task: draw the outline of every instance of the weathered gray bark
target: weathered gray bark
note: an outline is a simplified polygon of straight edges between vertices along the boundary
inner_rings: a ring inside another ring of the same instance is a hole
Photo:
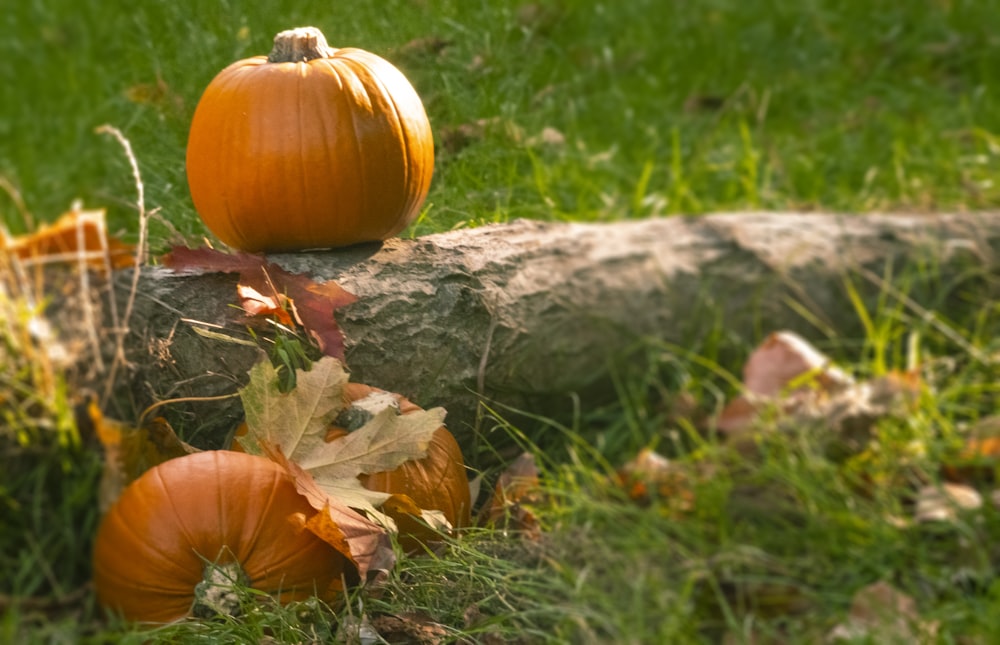
[[[789,328],[814,339],[830,332],[859,338],[858,316],[845,294],[848,277],[872,310],[879,295],[905,284],[912,305],[941,311],[969,298],[988,298],[993,285],[986,278],[1000,249],[1000,222],[992,214],[856,216],[812,214],[724,214],[694,218],[675,218],[596,224],[558,224],[523,221],[339,251],[276,255],[268,258],[289,270],[335,281],[360,298],[336,316],[347,338],[347,362],[356,380],[403,393],[422,406],[445,406],[450,428],[468,447],[478,423],[484,431],[482,401],[516,417],[511,408],[568,420],[575,394],[586,409],[614,397],[607,362],[628,354],[642,338],[694,348],[721,329],[729,341],[753,343],[772,330]],[[223,333],[241,335],[246,327],[235,304],[235,275],[179,276],[164,268],[144,269],[127,347],[132,369],[122,383],[139,408],[163,398],[216,395],[236,391],[257,355],[252,348],[197,335],[187,319],[220,325]],[[238,401],[165,405],[166,416],[183,431],[202,430],[193,442],[214,445],[239,416]],[[874,277],[907,275],[889,288]],[[117,282],[122,299],[130,276],[122,274]]]

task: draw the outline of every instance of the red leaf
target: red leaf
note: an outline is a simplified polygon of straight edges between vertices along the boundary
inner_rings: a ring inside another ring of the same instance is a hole
[[[208,272],[240,273],[238,292],[247,315],[276,315],[283,324],[291,324],[290,310],[295,319],[316,341],[324,354],[340,359],[344,358],[344,339],[334,317],[335,309],[356,302],[356,297],[343,289],[332,280],[318,283],[307,276],[290,272],[267,260],[264,256],[242,252],[226,253],[204,247],[197,249],[176,246],[163,260],[165,265],[182,274],[198,274]]]

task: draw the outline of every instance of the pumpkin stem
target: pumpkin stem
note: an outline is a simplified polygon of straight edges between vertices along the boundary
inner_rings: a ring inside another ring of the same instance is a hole
[[[294,62],[307,62],[314,59],[330,57],[336,50],[329,47],[324,35],[320,30],[314,27],[303,27],[279,32],[274,39],[274,46],[267,59],[271,63]]]
[[[249,578],[237,561],[227,563],[208,563],[204,570],[202,581],[197,584],[194,591],[195,601],[191,611],[193,616],[201,618],[209,618],[220,615],[237,616],[241,614],[241,602],[239,587],[248,586],[250,582]]]

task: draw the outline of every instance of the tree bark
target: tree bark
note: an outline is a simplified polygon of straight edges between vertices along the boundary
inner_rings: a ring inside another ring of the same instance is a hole
[[[487,407],[517,422],[519,411],[568,423],[575,412],[592,408],[616,397],[608,366],[651,347],[657,354],[699,350],[720,339],[737,349],[746,349],[772,330],[789,329],[811,338],[863,337],[859,315],[849,296],[851,286],[872,313],[881,302],[920,317],[994,295],[995,286],[989,279],[1000,244],[1000,221],[992,214],[858,216],[754,213],[588,224],[524,221],[332,251],[274,255],[268,258],[290,271],[309,274],[316,280],[333,279],[359,299],[336,313],[347,342],[346,362],[355,380],[404,394],[423,407],[445,406],[448,425],[466,449],[492,425]],[[246,323],[236,304],[236,276],[221,274],[183,276],[161,267],[143,269],[126,347],[131,369],[118,388],[130,396],[137,410],[162,399],[232,393],[245,381],[247,369],[258,359],[258,350],[195,333],[194,328],[213,324],[215,332],[246,338]],[[217,447],[239,419],[240,405],[236,400],[207,403],[172,403],[159,409],[195,445]],[[123,303],[131,275],[119,274],[116,289]]]

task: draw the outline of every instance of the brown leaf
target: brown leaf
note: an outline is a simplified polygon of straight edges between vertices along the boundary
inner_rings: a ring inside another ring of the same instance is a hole
[[[238,438],[242,447],[251,454],[260,454],[264,443],[277,446],[283,455],[311,473],[321,488],[346,504],[373,513],[390,495],[365,488],[358,479],[359,475],[391,471],[405,462],[425,457],[431,438],[443,423],[444,409],[417,410],[401,415],[396,408],[386,407],[367,415],[359,427],[331,441],[327,440],[331,423],[347,407],[345,391],[348,376],[343,364],[331,357],[324,357],[313,364],[309,371],[297,370],[296,387],[285,394],[278,390],[278,374],[268,360],[261,361],[250,370],[250,381],[240,392],[246,416],[247,432]],[[374,394],[370,398],[395,402],[394,397]]]
[[[855,642],[859,640],[884,643],[913,643],[934,642],[939,626],[938,621],[926,621],[919,615],[916,603],[911,597],[901,592],[884,580],[867,586],[857,591],[853,598],[850,612],[845,622],[838,624],[827,636],[827,642],[836,643],[844,641]]]
[[[159,416],[143,427],[135,427],[105,417],[95,402],[90,402],[87,412],[94,431],[103,447],[105,459],[98,496],[98,503],[102,514],[116,501],[126,486],[136,479],[149,468],[173,458],[199,451],[180,440],[166,421]]]
[[[319,283],[304,275],[292,273],[267,260],[264,256],[242,252],[225,253],[204,247],[197,249],[175,247],[164,259],[164,264],[179,273],[192,274],[208,272],[238,273],[240,277],[240,296],[247,312],[273,313],[277,310],[290,311],[293,318],[313,337],[324,354],[342,359],[344,355],[344,339],[334,317],[335,309],[356,302],[356,297],[343,289],[332,280]],[[282,320],[288,320],[286,312]]]
[[[40,226],[34,233],[12,237],[0,226],[0,251],[10,252],[27,264],[74,263],[82,261],[91,267],[100,268],[110,266],[113,270],[133,266],[135,248],[108,235],[104,209],[85,210],[75,207],[53,223]]]
[[[443,625],[432,620],[428,615],[417,612],[410,612],[402,614],[378,616],[371,620],[371,625],[387,643],[409,643],[421,645],[437,645],[444,642],[450,633]]]
[[[667,458],[646,447],[633,459],[622,466],[617,473],[618,481],[631,499],[643,504],[648,504],[654,499],[667,501],[670,505],[680,510],[689,510],[693,504],[693,496],[686,474]]]
[[[841,389],[854,381],[851,377],[833,365],[830,359],[811,345],[803,338],[792,332],[783,331],[770,334],[761,345],[752,352],[744,368],[743,382],[748,392],[757,396],[774,398],[792,391],[817,387],[828,392]]]
[[[527,505],[538,502],[540,495],[540,484],[538,470],[533,455],[524,452],[508,466],[498,479],[493,496],[489,504],[485,506],[480,516],[480,524],[495,527],[500,530],[519,532],[530,538],[536,538],[541,534],[538,519]]]
[[[978,420],[968,431],[968,437],[963,448],[956,457],[947,461],[943,467],[943,473],[950,481],[958,483],[993,483],[997,481],[997,474],[1000,467],[1000,416],[991,416]]]
[[[395,556],[386,529],[347,506],[319,487],[314,478],[297,464],[289,460],[274,446],[265,446],[265,455],[287,470],[299,493],[305,497],[313,508],[321,512],[309,519],[305,526],[352,561],[363,579],[380,572],[389,570],[394,566]]]
[[[749,356],[743,371],[743,384],[746,392],[732,401],[725,407],[717,421],[717,427],[724,432],[737,432],[750,426],[756,418],[758,411],[779,402],[785,404],[818,392],[825,393],[837,392],[854,382],[848,375],[832,365],[831,360],[798,335],[791,332],[783,331],[770,334]]]

